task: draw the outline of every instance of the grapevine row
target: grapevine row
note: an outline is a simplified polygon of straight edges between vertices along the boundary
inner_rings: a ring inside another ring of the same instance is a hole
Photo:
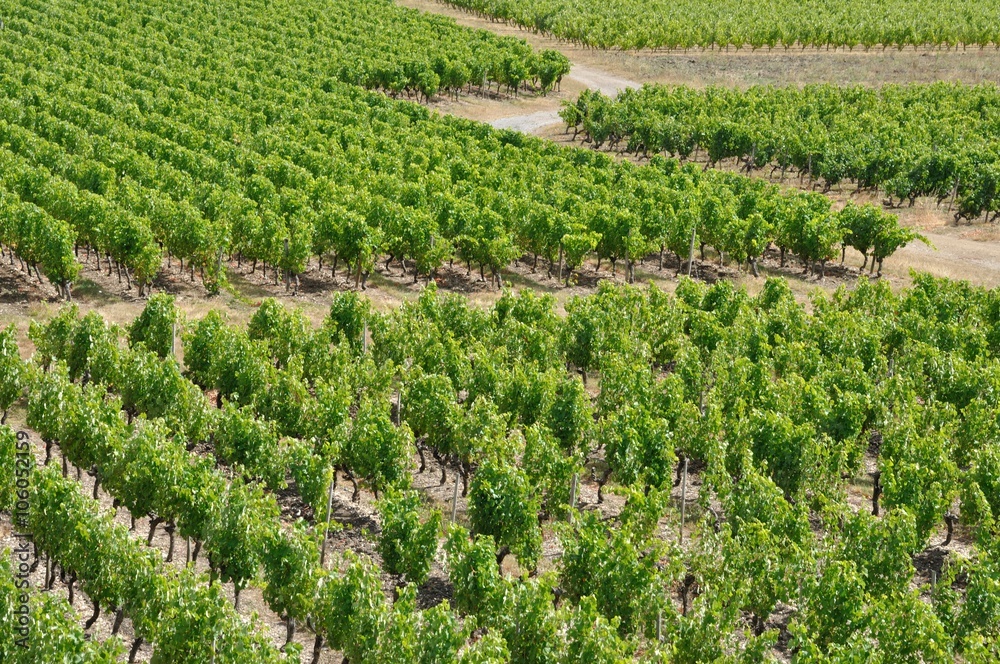
[[[379,582],[363,562],[351,563],[362,579],[323,571],[315,534],[299,523],[289,530],[279,528],[277,504],[253,485],[227,481],[203,459],[186,454],[180,443],[167,437],[165,427],[158,421],[137,420],[129,431],[118,415],[121,402],[104,400],[102,388],[82,389],[61,376],[58,364],[29,391],[29,422],[47,440],[58,440],[68,459],[78,466],[95,468],[97,481],[134,515],[151,515],[150,539],[158,522],[165,519],[176,526],[181,536],[196,538],[195,557],[203,544],[209,560],[212,581],[217,577],[235,584],[238,605],[240,591],[263,571],[263,593],[270,606],[289,623],[289,642],[296,622],[311,620],[318,634],[326,636],[332,648],[349,651],[364,647],[363,637],[349,630],[350,611],[341,605],[344,592],[354,592],[353,584],[366,583],[358,592],[381,592]],[[93,433],[85,428],[87,422],[105,424]],[[447,637],[456,651],[465,638]],[[453,616],[451,632],[461,633]],[[403,604],[401,610],[415,610]],[[428,647],[436,647],[432,638]]]
[[[597,147],[619,147],[630,153],[646,156],[658,153],[689,158],[703,151],[710,165],[735,158],[744,171],[771,167],[771,173],[791,171],[824,182],[826,190],[843,182],[853,181],[859,190],[881,191],[890,206],[912,205],[917,197],[928,196],[955,209],[955,220],[1000,215],[998,140],[995,118],[1000,106],[1000,91],[992,84],[971,86],[937,82],[929,85],[887,86],[877,89],[820,85],[792,88],[752,87],[744,91],[713,88],[700,91],[684,87],[651,85],[638,90],[626,90],[613,100],[588,90],[560,112],[567,125]]]
[[[95,617],[100,606],[116,612],[116,626],[121,624],[121,615],[128,615],[132,620],[137,637],[131,657],[142,640],[153,643],[158,656],[179,662],[244,660],[248,657],[257,662],[288,662],[253,625],[248,627],[227,602],[217,586],[206,586],[192,573],[165,567],[156,554],[105,515],[99,514],[96,502],[82,495],[76,482],[60,477],[53,468],[33,472],[29,494],[28,528],[38,549],[56,561],[71,576],[70,585],[78,581],[94,603]]]
[[[984,46],[1000,44],[1000,34],[994,20],[999,6],[992,0],[979,0],[966,4],[960,14],[946,4],[911,0],[841,0],[837,2],[775,0],[749,5],[736,1],[683,0],[679,2],[664,0],[445,0],[445,2],[493,19],[498,19],[576,43],[605,49],[616,48],[627,50],[651,48],[675,49],[728,47],[757,49],[823,47],[903,48],[911,46]]]
[[[469,477],[469,519],[475,538],[457,527],[446,542],[456,608],[492,629],[514,662],[532,661],[538,648],[567,654],[582,645],[564,640],[579,611],[599,635],[616,622],[623,642],[601,638],[614,658],[655,633],[659,613],[669,647],[698,662],[743,647],[769,647],[767,621],[779,601],[799,606],[791,630],[800,647],[817,653],[870,648],[898,657],[896,648],[917,647],[925,661],[946,661],[955,653],[990,652],[989,618],[948,581],[930,597],[935,606],[960,616],[946,627],[908,590],[915,573],[911,557],[926,546],[940,524],[958,528],[951,506],[959,497],[961,525],[974,537],[981,562],[958,559],[942,578],[968,573],[974,597],[989,597],[997,506],[994,378],[1000,338],[996,292],[919,276],[913,288],[895,296],[885,284],[861,283],[855,292],[817,299],[808,313],[781,280],[769,280],[756,298],[722,282],[710,288],[683,281],[676,295],[604,286],[596,296],[575,299],[559,317],[550,298],[508,294],[486,312],[428,289],[419,300],[386,314],[374,314],[356,294],[338,295],[327,323],[318,331],[271,303],[259,311],[245,333],[262,344],[249,357],[217,316],[201,320],[187,338],[191,375],[215,387],[225,386],[223,366],[292,366],[310,356],[313,333],[326,347],[336,337],[349,355],[364,350],[364,326],[371,335],[367,353],[388,370],[364,387],[385,395],[393,373],[405,366],[402,415],[425,446],[460,457]],[[380,549],[388,569],[418,580],[437,526],[405,500],[406,475],[377,487],[386,491]],[[375,635],[395,622],[409,600],[387,603],[367,561],[347,561],[353,599],[375,609],[349,611],[356,640],[343,642],[343,623],[331,623],[324,636],[357,660],[385,646]],[[702,501],[716,495],[719,507],[704,503],[695,552],[685,553],[659,538],[655,526],[664,514],[677,518],[668,501],[679,456],[704,465]],[[611,525],[572,509],[568,490],[580,455],[627,497],[625,509]],[[540,555],[540,512],[574,515],[574,523],[556,532],[563,549],[555,576],[517,583],[500,576],[495,562],[509,551],[529,570]],[[846,507],[842,479],[858,473],[874,439],[880,440],[871,516]],[[596,402],[559,399],[567,366],[602,377]],[[408,462],[409,451],[367,444],[350,452],[370,469]],[[132,327],[132,340],[170,349],[151,311]],[[905,616],[916,643],[901,643],[883,615]],[[838,629],[828,620],[831,604],[857,618],[857,631]],[[704,555],[730,562],[739,575],[701,563]],[[387,422],[388,398],[371,401]],[[551,608],[558,589],[570,613]],[[752,641],[737,626],[743,615],[752,626]],[[103,422],[120,406],[112,401],[106,416],[86,418]],[[327,442],[350,445],[340,433]],[[160,463],[146,456],[137,469]],[[324,372],[323,361],[303,365]],[[267,583],[274,591],[295,583]],[[243,402],[238,387],[227,398]],[[64,384],[63,395],[80,389]]]
[[[26,570],[21,571],[20,562],[10,565],[11,550],[4,550],[0,566],[0,658],[14,664],[31,664],[42,661],[84,661],[96,664],[111,664],[118,661],[124,649],[117,637],[101,642],[88,640],[70,604],[47,593],[41,593],[25,586]],[[17,559],[21,558],[21,552],[16,552]]]

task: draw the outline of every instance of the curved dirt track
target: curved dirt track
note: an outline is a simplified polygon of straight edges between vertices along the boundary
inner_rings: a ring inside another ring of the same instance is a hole
[[[993,239],[975,240],[963,234],[955,234],[953,227],[922,231],[934,247],[928,247],[921,243],[914,243],[899,251],[891,258],[890,275],[906,279],[910,268],[937,276],[970,281],[976,284],[993,288],[1000,287],[1000,238],[991,224],[984,229]]]
[[[581,84],[585,87],[599,91],[608,96],[615,96],[622,91],[629,88],[640,88],[641,84],[627,78],[596,67],[574,63],[570,73],[569,78]]]
[[[490,122],[492,126],[498,129],[508,129],[526,133],[534,133],[541,129],[562,122],[556,110],[549,111],[541,111],[523,115],[499,118]]]
[[[574,63],[570,73],[563,81],[567,91],[579,89],[595,89],[608,96],[615,96],[625,89],[642,87],[637,82],[594,67]],[[544,128],[561,122],[558,112],[558,96],[551,98],[553,107],[550,109],[498,118],[490,121],[491,126],[501,129],[509,129],[529,133],[535,133]]]

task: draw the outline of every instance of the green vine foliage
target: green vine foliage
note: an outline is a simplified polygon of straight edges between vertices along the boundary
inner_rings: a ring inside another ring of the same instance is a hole
[[[659,564],[668,552],[662,542],[630,524],[608,531],[592,512],[584,512],[576,516],[576,523],[570,528],[566,528],[560,537],[564,550],[560,563],[560,585],[572,600],[580,602],[587,597],[605,619],[618,623],[618,630],[622,635],[637,634],[655,634],[657,615],[667,608],[667,599],[661,589],[671,581],[670,574],[676,572],[676,565],[670,565],[669,571],[661,570]]]
[[[984,46],[998,42],[997,30],[982,20],[995,8],[988,2],[978,2],[963,16],[948,15],[936,6],[908,0],[888,0],[871,4],[852,0],[834,5],[811,1],[803,4],[776,0],[753,10],[730,0],[719,3],[691,0],[681,2],[622,0],[600,3],[594,0],[528,2],[524,0],[448,0],[452,4],[488,16],[517,24],[534,31],[598,48],[629,50],[648,48],[749,48],[836,47],[862,47],[867,50],[877,46],[902,48],[919,45],[950,46],[960,44]]]
[[[281,658],[233,609],[228,590],[255,586],[290,629],[303,624],[355,661],[594,661],[764,662],[782,649],[785,623],[795,661],[993,662],[997,651],[998,586],[996,521],[997,303],[995,291],[917,274],[905,290],[865,281],[801,304],[784,280],[768,279],[756,296],[724,281],[710,286],[682,279],[674,293],[609,284],[568,303],[563,317],[552,299],[506,293],[496,305],[483,307],[432,289],[390,312],[368,312],[368,349],[323,326],[300,328],[282,367],[265,330],[251,333],[212,314],[192,323],[185,340],[191,365],[127,343],[127,331],[70,307],[28,330],[37,354],[23,363],[28,425],[57,467],[35,471],[30,527],[40,546],[106,614],[122,609],[162,661],[204,661],[214,639],[225,661]],[[378,493],[382,571],[365,555],[335,553],[319,565],[323,534],[337,529],[344,487],[334,494],[337,513],[325,510],[336,470]],[[447,531],[441,563],[454,590],[453,604],[417,609],[439,581],[436,563],[426,585],[417,587],[440,539],[438,516],[429,516],[413,487],[433,487],[438,477],[415,468],[419,448],[468,492],[472,534],[457,524]],[[190,538],[210,564],[209,578],[162,563],[158,554],[98,511],[69,466],[92,472],[100,489],[131,514]],[[283,518],[277,497],[249,468],[259,458],[305,503],[304,522]],[[249,398],[222,396],[216,405],[214,365],[234,377],[266,368]],[[2,495],[10,496],[13,438],[0,433]],[[297,314],[275,302],[258,320],[294,321]],[[594,505],[594,490],[613,461],[601,506]],[[395,565],[403,584],[393,594],[383,573]],[[257,349],[248,356],[231,353],[232,338]],[[569,490],[578,472],[577,510],[569,508]],[[519,558],[521,575],[511,575],[510,552]],[[240,454],[246,461],[226,466],[224,457]],[[588,387],[575,360],[589,365]]]
[[[66,601],[52,594],[21,588],[10,566],[11,551],[5,548],[0,566],[0,658],[13,664],[31,664],[37,662],[87,661],[96,664],[114,664],[125,652],[125,646],[117,636],[102,641],[90,640],[80,625],[78,616]],[[24,605],[30,612],[25,616],[30,622],[25,634],[17,632],[22,614],[17,611]]]
[[[658,155],[642,166],[449,117],[415,104],[443,94],[547,92],[568,72],[568,60],[554,51],[536,51],[523,41],[461,28],[453,22],[377,0],[339,3],[334,21],[318,6],[259,2],[237,8],[171,0],[162,6],[102,4],[102,12],[135,18],[108,23],[67,6],[47,13],[23,4],[9,17],[4,56],[11,67],[0,85],[4,223],[0,237],[29,267],[40,266],[66,297],[80,267],[74,251],[122,273],[126,288],[137,282],[142,293],[179,259],[192,280],[200,276],[210,293],[223,288],[231,261],[290,285],[315,264],[344,272],[357,288],[365,288],[378,262],[385,271],[397,260],[419,281],[457,260],[502,284],[502,271],[517,257],[532,254],[570,282],[594,253],[634,281],[636,263],[656,250],[684,255],[692,234],[753,269],[770,240],[812,264],[831,260],[846,237],[845,227],[823,194],[785,191],[739,174],[708,171]],[[635,153],[668,152],[686,159],[703,135],[714,158],[734,153],[789,162],[775,146],[794,148],[798,167],[821,166],[827,182],[859,174],[849,130],[842,150],[820,161],[816,144],[791,141],[780,129],[806,113],[756,114],[742,125],[732,121],[714,131],[693,131],[682,122],[647,123],[645,141],[595,97],[567,115],[600,146],[624,141]],[[879,185],[901,196],[958,185],[960,215],[995,214],[996,169],[989,164],[989,149],[974,145],[940,160],[925,140],[898,161],[911,167]],[[872,249],[878,261],[917,236],[889,221]],[[213,30],[203,52],[175,39],[174,28],[194,35]],[[724,115],[700,112],[709,105],[693,94],[687,105],[698,118]],[[170,109],[148,102],[153,88],[173,96]],[[753,150],[754,137],[772,127],[769,149]],[[302,31],[283,16],[306,15],[311,29]],[[937,132],[909,132],[915,135],[945,135],[954,122],[947,116]],[[222,385],[226,394],[246,394],[247,385]],[[212,69],[208,62],[236,62],[227,70]],[[252,31],[235,17],[252,17]]]
[[[27,371],[27,367],[20,356],[16,338],[16,331],[14,326],[10,326],[0,331],[0,413],[5,422],[8,409],[22,396]]]
[[[216,454],[220,460],[233,464],[239,464],[247,475],[261,481],[272,490],[278,489],[284,484],[287,462],[283,455],[277,453],[280,449],[278,433],[272,421],[255,419],[249,410],[241,410],[230,402],[223,409],[217,420],[213,438]]]
[[[164,358],[171,354],[174,349],[174,338],[178,330],[178,325],[181,321],[181,314],[175,303],[174,297],[163,293],[159,293],[152,296],[148,301],[142,312],[129,327],[129,340],[131,344],[143,343],[151,351],[155,352],[159,357]]]
[[[328,578],[321,590],[317,601],[316,610],[331,647],[341,651],[353,661],[363,662],[368,661],[369,654],[375,652],[381,635],[388,626],[390,615],[386,597],[382,592],[380,579],[370,559],[348,552],[344,556],[342,573]]]
[[[443,516],[435,509],[426,520],[421,523],[421,499],[419,494],[412,490],[401,491],[391,490],[384,494],[378,505],[382,529],[378,541],[378,550],[382,558],[384,568],[390,573],[400,575],[409,583],[422,585],[427,579],[432,561],[437,551],[439,535]]]
[[[396,427],[392,422],[386,409],[374,398],[363,401],[344,439],[341,461],[347,469],[370,484],[374,491],[385,491],[393,487],[400,486],[410,478],[407,473],[414,444],[412,432],[406,427]]]
[[[918,197],[932,197],[940,204],[951,199],[958,218],[991,220],[998,212],[995,128],[983,123],[982,109],[1000,104],[996,88],[991,85],[936,84],[887,85],[878,89],[824,84],[795,87],[753,86],[745,90],[656,85],[623,92],[613,100],[596,91],[585,90],[575,102],[565,102],[561,114],[567,125],[593,140],[595,147],[625,141],[624,149],[637,154],[663,153],[689,159],[695,150],[703,150],[711,165],[733,158],[749,170],[771,168],[771,174],[795,171],[824,181],[829,188],[850,180],[860,188],[882,192],[893,205],[913,204]],[[810,205],[811,211],[794,205],[770,232],[777,233],[780,245],[797,252],[830,247],[826,234],[844,230],[843,242],[872,260],[872,271],[901,246],[922,238],[919,234],[899,226],[895,218],[874,206],[849,204],[836,215],[837,224],[816,224],[830,210]],[[699,235],[721,250],[756,255],[752,240],[760,237],[761,220],[742,226],[752,218],[729,206],[722,217],[718,205],[703,206]],[[822,197],[804,196],[788,203],[822,202]],[[733,198],[724,193],[708,198],[705,203]],[[801,246],[795,250],[792,240],[797,237]],[[813,260],[823,260],[823,254],[813,254]],[[728,250],[726,241],[736,241]]]
[[[508,548],[517,558],[520,565],[527,569],[534,569],[541,554],[542,537],[537,518],[539,502],[533,491],[527,474],[517,467],[498,459],[488,458],[480,466],[473,477],[469,498],[469,515],[474,534],[491,536],[498,546]]]

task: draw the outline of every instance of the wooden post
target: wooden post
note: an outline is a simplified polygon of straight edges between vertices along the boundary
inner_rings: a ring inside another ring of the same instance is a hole
[[[694,253],[695,249],[696,237],[696,231],[697,227],[696,223],[693,227],[691,241],[690,246],[689,259],[689,263],[687,272],[687,276],[690,277],[692,273],[692,269]]]
[[[289,252],[289,240],[286,238],[284,241],[284,256],[286,267],[284,271],[284,278],[286,290],[287,292],[289,285],[289,272],[287,268]]]
[[[571,510],[576,508],[578,486],[578,482],[579,474],[575,472],[572,477],[571,491],[570,500],[570,504]]]
[[[176,321],[172,325],[172,329],[171,346],[170,351],[172,356],[176,357]]]
[[[325,565],[325,559],[327,548],[328,533],[332,510],[332,505],[334,489],[334,482],[331,480],[329,484],[328,498],[323,540],[321,551],[321,556],[320,563],[322,569]],[[336,474],[336,468],[332,471]]]
[[[686,515],[686,489],[688,473],[688,457],[685,456],[682,478],[681,501],[681,512],[680,527],[679,542],[683,542],[684,531],[683,531]]]
[[[656,635],[657,641],[663,641],[663,620],[662,609],[658,610],[656,625]]]
[[[362,338],[363,346],[363,352],[367,355],[368,349],[368,325],[366,320],[363,326],[363,340]]]
[[[453,524],[456,520],[457,516],[457,507],[459,491],[459,482],[461,478],[460,473],[455,473],[455,481],[452,500],[451,521]]]

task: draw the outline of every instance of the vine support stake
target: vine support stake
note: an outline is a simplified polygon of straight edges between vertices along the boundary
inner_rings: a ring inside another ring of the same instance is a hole
[[[576,508],[578,485],[579,473],[574,473],[572,477],[571,491],[570,498],[570,506],[571,510]]]
[[[328,498],[325,519],[323,541],[321,551],[320,565],[322,569],[325,567],[325,561],[327,546],[329,526],[331,518],[334,489],[334,483],[332,480],[329,484]],[[334,474],[336,473],[336,469],[333,470]]]
[[[681,513],[679,537],[679,541],[683,543],[684,531],[683,531],[686,515],[686,495],[688,472],[688,465],[689,461],[687,456],[685,456],[682,477],[681,500]]]
[[[696,233],[697,227],[696,223],[693,227],[692,232],[690,247],[688,268],[687,269],[687,276],[691,278],[694,254],[696,241]]]
[[[453,524],[456,520],[457,516],[457,510],[459,490],[460,473],[456,473],[455,477],[455,481],[452,500],[451,521]]]
[[[400,385],[398,390],[396,394],[396,425],[401,427],[401,397],[402,385]]]
[[[662,609],[658,610],[656,625],[656,635],[657,641],[663,641],[663,618]]]
[[[284,244],[284,259],[285,265],[283,270],[284,274],[284,280],[285,290],[287,291],[289,287],[290,281],[289,279],[290,271],[288,267],[289,249],[289,239],[285,237]]]

